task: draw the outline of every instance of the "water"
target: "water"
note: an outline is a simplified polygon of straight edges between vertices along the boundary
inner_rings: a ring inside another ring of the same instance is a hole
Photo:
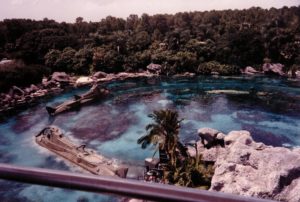
[[[154,152],[153,147],[143,150],[136,144],[136,140],[145,133],[145,126],[152,121],[147,115],[156,110],[167,108],[177,110],[184,120],[181,125],[180,137],[183,142],[187,142],[191,140],[198,140],[197,129],[203,127],[211,127],[226,133],[232,130],[249,130],[256,141],[261,141],[269,145],[295,147],[300,146],[300,82],[291,80],[260,77],[200,77],[193,79],[158,79],[125,81],[111,83],[106,86],[112,91],[112,95],[108,100],[85,107],[79,110],[61,114],[54,118],[49,118],[45,109],[46,105],[55,105],[71,98],[75,94],[84,93],[88,89],[78,89],[41,102],[40,104],[14,116],[0,123],[0,162],[18,165],[82,172],[81,170],[37,145],[34,140],[34,136],[47,125],[58,125],[73,141],[86,144],[105,156],[134,165],[142,165],[144,158],[151,156]],[[121,199],[114,197],[47,187],[22,184],[4,181],[0,181],[0,199],[11,201],[117,201]],[[267,92],[264,96],[244,95],[214,94],[205,93],[210,90],[227,90],[225,89],[258,92]]]

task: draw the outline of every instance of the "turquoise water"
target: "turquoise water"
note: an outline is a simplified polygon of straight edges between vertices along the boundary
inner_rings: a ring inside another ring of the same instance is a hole
[[[300,81],[293,80],[259,77],[199,77],[192,79],[158,79],[125,81],[111,83],[106,86],[112,91],[112,96],[106,100],[83,108],[79,110],[61,114],[54,118],[49,117],[45,109],[45,105],[55,105],[72,98],[73,94],[83,93],[87,89],[79,89],[68,92],[51,99],[44,99],[40,104],[7,119],[0,123],[0,162],[18,165],[82,172],[81,170],[57,157],[45,149],[38,146],[34,141],[34,136],[47,125],[58,125],[73,141],[86,144],[105,156],[134,165],[142,165],[144,158],[153,155],[153,149],[142,150],[136,143],[137,138],[145,133],[145,127],[151,120],[146,116],[154,110],[168,108],[177,110],[183,120],[180,135],[183,142],[187,142],[191,140],[198,140],[196,132],[199,127],[211,127],[226,133],[232,130],[238,130],[245,129],[250,131],[254,139],[269,145],[277,146],[296,147],[300,146]],[[121,200],[114,197],[75,191],[39,186],[28,185],[4,181],[0,181],[0,199],[12,201],[116,201]],[[258,92],[268,92],[263,96],[257,96],[253,93],[248,95],[209,94],[205,91],[224,89]]]

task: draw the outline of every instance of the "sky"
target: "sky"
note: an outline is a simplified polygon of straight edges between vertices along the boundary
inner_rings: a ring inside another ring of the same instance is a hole
[[[240,9],[253,7],[272,8],[270,7],[280,8],[284,6],[296,6],[300,5],[300,0],[0,0],[0,20],[12,18],[27,18],[39,20],[46,18],[55,20],[59,22],[65,21],[66,22],[74,22],[77,17],[83,17],[85,21],[98,21],[109,15],[117,17],[127,18],[131,14],[140,14],[147,13],[151,15],[160,13],[162,14],[166,13],[173,14],[177,12],[192,11],[197,11],[231,9]]]

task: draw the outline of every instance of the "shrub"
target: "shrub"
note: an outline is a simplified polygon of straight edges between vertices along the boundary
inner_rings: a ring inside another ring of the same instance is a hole
[[[210,74],[213,72],[217,72],[221,75],[226,75],[239,74],[240,72],[239,68],[237,66],[233,65],[221,64],[215,61],[209,61],[211,62],[202,63],[199,65],[196,71],[196,73],[201,74]]]

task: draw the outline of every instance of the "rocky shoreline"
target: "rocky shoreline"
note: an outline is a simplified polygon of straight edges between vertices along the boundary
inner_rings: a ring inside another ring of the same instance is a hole
[[[41,84],[36,85],[32,84],[30,87],[22,88],[14,86],[10,89],[8,93],[0,93],[0,114],[8,114],[13,111],[17,109],[21,109],[35,104],[40,99],[48,96],[52,96],[60,93],[68,89],[73,89],[79,87],[85,86],[89,86],[96,83],[100,84],[106,82],[136,78],[152,78],[158,75],[147,72],[135,73],[127,73],[123,72],[116,74],[107,74],[103,72],[97,72],[91,76],[85,77],[79,77],[71,76],[63,72],[54,72],[51,76],[43,79]]]
[[[151,64],[147,66],[147,71],[136,73],[132,73],[122,72],[114,74],[108,74],[104,72],[97,72],[89,76],[71,76],[63,72],[55,72],[47,78],[43,78],[42,83],[35,85],[33,84],[26,88],[22,88],[15,86],[11,87],[8,93],[0,93],[0,114],[6,114],[17,109],[21,108],[25,108],[32,105],[36,102],[41,98],[54,95],[62,92],[67,89],[71,89],[84,86],[91,85],[96,83],[100,84],[101,83],[122,80],[138,78],[149,78],[156,77],[160,76],[161,72],[162,66],[157,64]],[[258,71],[253,68],[249,66],[240,72],[243,74],[252,76],[255,75],[274,75],[284,77],[288,76],[289,77],[300,78],[300,71],[284,73],[282,64],[277,64],[265,63],[262,67],[262,71]],[[196,75],[194,73],[184,72],[186,73],[178,74],[174,75],[173,78],[189,77],[193,77]],[[213,74],[212,75],[216,76],[218,75]]]
[[[203,128],[198,131],[200,137],[205,134],[211,137],[210,139],[220,139],[224,141],[225,147],[218,146],[207,149],[201,141],[197,142],[198,150],[204,161],[214,162],[215,170],[210,190],[241,195],[270,199],[281,201],[297,202],[300,201],[300,148],[288,149],[290,148],[268,146],[262,143],[255,142],[248,131],[232,131],[225,135],[220,132],[210,128]],[[190,155],[195,155],[195,149],[189,148]]]
[[[300,71],[298,70],[290,70],[290,71],[286,73],[283,71],[284,67],[285,66],[279,63],[264,63],[262,66],[262,67],[261,71],[259,71],[250,66],[248,66],[243,69],[241,69],[241,73],[243,74],[250,75],[267,75],[276,76],[287,77],[296,78],[300,78]]]

